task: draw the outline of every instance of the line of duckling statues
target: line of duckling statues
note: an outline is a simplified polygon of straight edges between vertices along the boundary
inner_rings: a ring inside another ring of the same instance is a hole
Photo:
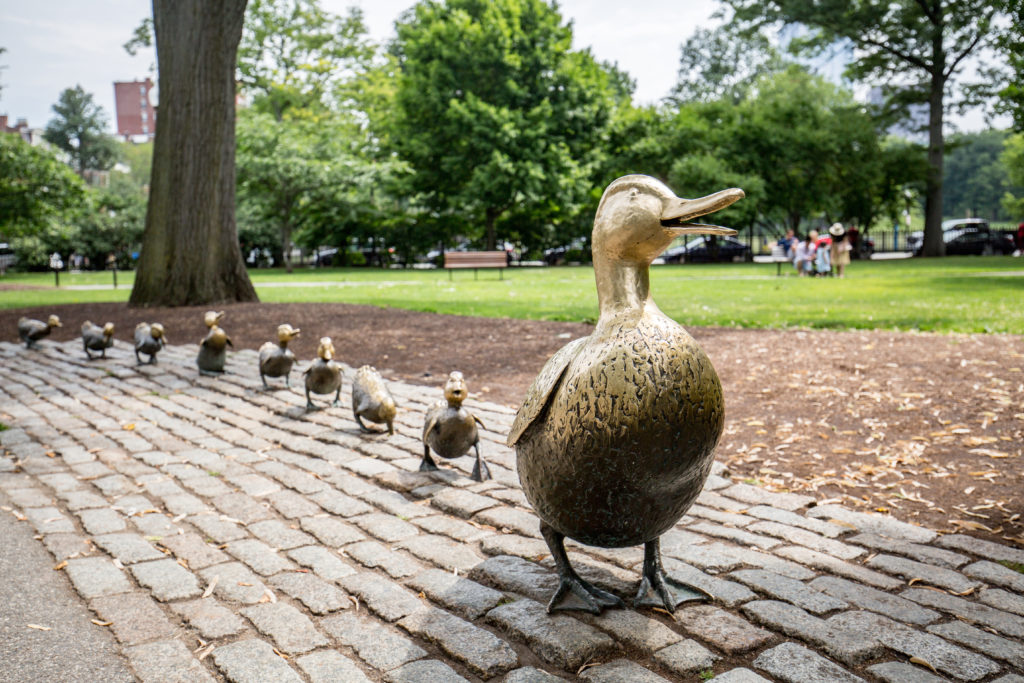
[[[424,454],[419,470],[425,472],[439,470],[430,452],[447,459],[459,458],[474,448],[476,460],[471,477],[478,482],[490,479],[490,473],[480,454],[477,424],[484,424],[461,405],[468,395],[462,372],[451,372],[444,389],[445,400],[434,403],[427,411],[422,436]],[[368,433],[383,433],[367,426],[363,421],[386,426],[387,435],[395,434],[394,422],[398,407],[381,374],[373,366],[365,365],[358,369],[352,384],[352,406],[355,419],[361,431]],[[321,337],[316,357],[303,372],[307,410],[317,410],[310,394],[333,396],[332,407],[339,407],[343,379],[342,366],[334,361],[335,349],[330,337]],[[297,358],[287,345],[300,335],[300,330],[283,323],[277,330],[277,342],[269,341],[260,346],[258,353],[259,373],[264,389],[270,389],[267,378],[284,378],[286,388],[290,388],[290,375]],[[225,373],[227,348],[234,345],[220,325],[225,312],[208,311],[203,315],[208,334],[200,341],[196,362],[200,375],[215,376]],[[134,347],[138,364],[143,364],[140,354],[149,355],[148,364],[156,363],[156,355],[167,343],[164,327],[159,323],[142,323],[135,326]],[[83,348],[89,360],[105,357],[105,351],[114,344],[114,323],[108,322],[101,327],[87,320],[82,326]],[[62,327],[59,317],[51,314],[46,322],[25,318],[20,319],[18,325],[19,336],[28,348],[38,348],[36,342],[49,335],[53,328]]]

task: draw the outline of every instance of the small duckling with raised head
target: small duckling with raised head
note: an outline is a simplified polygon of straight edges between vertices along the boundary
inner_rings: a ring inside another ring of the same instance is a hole
[[[204,315],[204,322],[209,329],[205,338],[201,341],[197,359],[197,365],[201,375],[214,376],[224,374],[227,350],[227,346],[233,346],[232,342],[223,329],[219,327],[219,323],[224,316],[224,312],[207,311]]]
[[[699,495],[713,465],[713,452],[725,425],[721,383],[707,355],[682,327],[661,312],[650,296],[649,266],[679,235],[694,233],[730,235],[734,230],[688,222],[724,208],[745,196],[737,187],[694,200],[678,198],[665,184],[649,176],[629,175],[610,183],[596,211],[591,243],[600,315],[592,335],[568,343],[549,360],[531,386],[509,433],[508,444],[517,450],[517,467],[524,493],[541,521],[540,528],[558,570],[560,583],[547,609],[583,609],[597,614],[605,607],[622,606],[621,598],[589,584],[574,571],[563,546],[565,536],[587,545],[614,548],[644,544],[643,570],[634,605],[662,608],[672,613],[680,602],[705,599],[706,595],[667,576],[662,567],[659,538],[676,524]]]
[[[307,410],[313,410],[317,407],[311,401],[310,393],[327,394],[334,392],[335,396],[332,403],[332,407],[340,407],[340,393],[342,385],[342,368],[333,359],[335,352],[331,337],[322,337],[319,342],[317,350],[318,358],[313,360],[304,372],[305,380],[305,392],[307,400]]]
[[[355,419],[359,425],[361,431],[368,433],[376,432],[362,422],[363,418],[377,424],[386,424],[388,435],[394,434],[393,422],[397,412],[397,406],[380,373],[373,366],[365,365],[358,369],[352,388],[352,402]]]
[[[38,348],[36,342],[44,337],[48,336],[53,328],[63,327],[57,315],[50,315],[46,322],[34,319],[23,317],[19,319],[18,326],[18,331],[20,339],[26,344],[26,348]]]
[[[100,358],[105,358],[105,350],[113,346],[114,323],[108,322],[102,327],[96,325],[90,321],[85,321],[81,328],[83,344],[83,348],[90,361],[95,358],[89,351],[100,351]]]
[[[481,460],[477,425],[485,426],[477,417],[461,406],[468,394],[463,374],[457,371],[452,371],[444,387],[445,400],[434,403],[427,411],[422,437],[424,452],[419,471],[433,471],[439,469],[430,454],[431,449],[443,458],[452,459],[465,455],[471,447],[475,449],[476,461],[471,477],[478,482],[491,478],[487,465]]]
[[[286,386],[290,388],[290,373],[296,360],[295,354],[287,348],[289,342],[300,335],[300,329],[291,327],[290,324],[282,324],[277,329],[278,343],[267,341],[259,348],[259,373],[265,389],[270,389],[265,377],[284,377]]]
[[[156,364],[156,354],[166,346],[166,340],[164,328],[161,323],[156,323],[150,324],[143,322],[136,325],[134,336],[135,354],[139,365],[143,364],[140,354],[147,354],[149,358],[148,364]]]

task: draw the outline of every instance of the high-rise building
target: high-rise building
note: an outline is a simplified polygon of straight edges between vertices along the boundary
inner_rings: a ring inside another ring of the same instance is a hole
[[[147,77],[145,81],[114,82],[117,128],[118,134],[130,139],[142,136],[148,139],[152,138],[155,132],[156,124],[156,107],[151,99],[155,93],[154,82]]]

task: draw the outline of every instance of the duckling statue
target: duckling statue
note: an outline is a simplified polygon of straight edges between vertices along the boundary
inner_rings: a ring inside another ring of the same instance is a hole
[[[150,324],[143,322],[136,325],[134,336],[135,353],[138,364],[142,364],[140,353],[149,355],[149,364],[156,364],[156,353],[163,349],[166,344],[165,332],[162,324],[158,323]]]
[[[352,388],[352,403],[355,419],[359,425],[361,431],[368,433],[375,432],[363,423],[362,418],[377,424],[386,424],[389,436],[395,433],[393,424],[397,411],[396,404],[381,375],[373,366],[363,365],[358,370]]]
[[[424,452],[419,471],[431,471],[439,469],[430,454],[431,449],[440,456],[449,459],[456,458],[466,454],[472,446],[476,452],[476,461],[471,477],[478,482],[491,478],[487,465],[481,460],[477,425],[484,426],[479,419],[461,406],[468,394],[463,374],[457,371],[452,371],[444,387],[445,401],[437,401],[427,410],[422,437]]]
[[[233,346],[232,342],[223,329],[219,327],[219,323],[224,316],[224,312],[207,311],[204,315],[204,322],[209,329],[205,338],[201,341],[197,359],[197,365],[201,375],[216,376],[224,373],[226,360],[227,346]]]
[[[336,393],[332,403],[332,407],[340,407],[340,393],[342,385],[342,379],[341,366],[333,361],[335,350],[330,337],[321,337],[317,351],[318,358],[312,361],[309,366],[304,372],[305,380],[305,392],[307,400],[307,410],[315,410],[315,405],[311,402],[310,393],[323,394]]]
[[[81,330],[83,343],[83,348],[90,361],[94,358],[89,351],[100,351],[100,357],[105,358],[105,350],[113,346],[114,323],[108,322],[102,327],[94,324],[90,321],[87,321],[82,324]]]
[[[23,317],[19,319],[18,326],[18,331],[20,339],[26,344],[26,348],[38,348],[36,342],[44,337],[48,336],[53,328],[62,327],[59,317],[51,314],[46,322],[34,319]]]
[[[270,389],[265,376],[276,377],[284,377],[286,386],[290,388],[290,373],[296,359],[294,353],[287,348],[289,342],[300,335],[300,329],[293,328],[288,324],[282,324],[277,329],[278,343],[267,341],[259,348],[259,373],[265,389]]]
[[[616,179],[605,191],[597,209],[591,240],[600,314],[593,334],[565,345],[547,363],[532,384],[511,428],[507,443],[516,448],[518,473],[526,496],[541,520],[540,530],[551,551],[561,581],[547,609],[582,609],[599,614],[603,607],[623,606],[619,597],[590,585],[573,570],[564,548],[565,536],[587,545],[615,548],[644,544],[643,575],[633,604],[674,610],[683,601],[704,599],[705,595],[668,577],[662,568],[659,537],[674,526],[698,496],[709,473],[715,447],[725,424],[721,383],[707,355],[681,326],[660,311],[650,296],[649,265],[679,235],[694,233],[732,235],[735,230],[689,223],[691,219],[723,209],[744,196],[737,187],[694,200],[678,198],[666,185],[649,176],[631,175]],[[573,606],[570,594],[576,597],[583,607]]]

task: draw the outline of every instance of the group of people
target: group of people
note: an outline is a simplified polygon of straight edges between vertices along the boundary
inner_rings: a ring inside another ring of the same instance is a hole
[[[846,266],[850,264],[852,247],[850,236],[841,223],[835,223],[829,229],[827,234],[821,235],[815,230],[811,230],[804,239],[797,238],[793,230],[788,230],[785,236],[777,244],[783,249],[786,256],[793,264],[800,276],[818,276],[823,277],[833,275],[840,278],[844,277]]]

